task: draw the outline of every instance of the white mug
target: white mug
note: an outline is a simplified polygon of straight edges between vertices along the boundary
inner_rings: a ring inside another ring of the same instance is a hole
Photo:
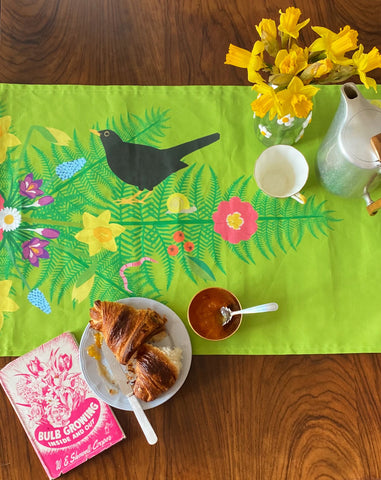
[[[275,145],[266,149],[258,158],[255,164],[254,173],[255,180],[259,188],[266,194],[272,197],[281,198],[291,197],[300,203],[305,204],[307,200],[305,196],[300,193],[307,180],[309,172],[309,167],[307,161],[300,151],[293,147],[288,145]]]

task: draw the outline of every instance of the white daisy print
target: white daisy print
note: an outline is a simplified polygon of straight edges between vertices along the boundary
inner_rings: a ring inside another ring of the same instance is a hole
[[[21,215],[19,211],[15,208],[7,207],[0,211],[0,227],[3,231],[7,232],[8,231],[12,231],[18,228],[21,222]]]
[[[269,138],[273,135],[272,134],[264,125],[260,124],[259,123],[258,129],[259,127],[260,132],[264,137]]]
[[[293,117],[289,114],[286,115],[281,118],[279,118],[278,117],[277,122],[279,125],[283,125],[288,127],[292,125],[294,122],[294,117]]]

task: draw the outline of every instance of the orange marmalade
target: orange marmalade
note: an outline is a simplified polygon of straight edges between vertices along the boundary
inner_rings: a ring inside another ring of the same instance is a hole
[[[201,337],[211,340],[222,340],[232,335],[238,328],[241,322],[242,315],[233,316],[230,322],[222,327],[223,317],[220,311],[222,306],[229,307],[232,311],[241,309],[238,299],[230,292],[222,288],[216,287],[201,290],[192,300],[188,309],[188,320],[193,330]]]

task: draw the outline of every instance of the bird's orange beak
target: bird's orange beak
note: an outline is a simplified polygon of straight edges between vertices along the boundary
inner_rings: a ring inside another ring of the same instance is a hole
[[[90,132],[98,136],[100,136],[100,134],[97,130],[91,129],[90,128]]]

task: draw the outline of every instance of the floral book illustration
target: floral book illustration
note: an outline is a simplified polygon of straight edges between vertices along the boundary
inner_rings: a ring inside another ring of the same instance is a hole
[[[124,434],[109,406],[96,398],[88,387],[80,370],[78,345],[71,333],[64,333],[59,336],[11,362],[0,371],[0,381],[19,418],[49,478],[54,479],[65,473],[125,438]]]

